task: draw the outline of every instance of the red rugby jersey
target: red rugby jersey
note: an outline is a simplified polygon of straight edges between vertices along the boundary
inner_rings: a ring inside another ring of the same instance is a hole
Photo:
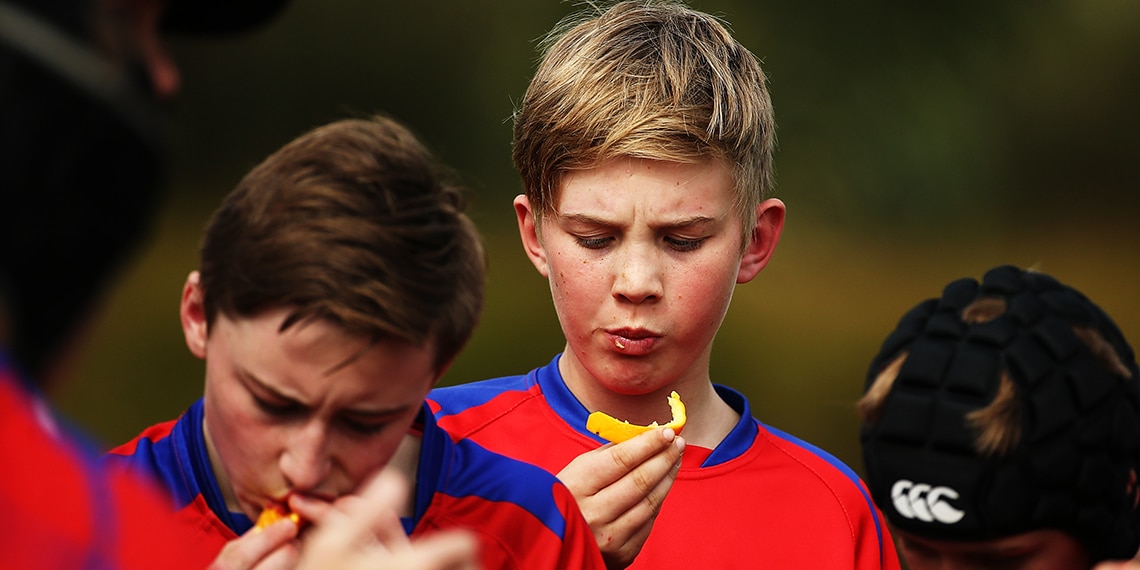
[[[631,568],[695,567],[712,568],[897,569],[901,567],[891,537],[863,482],[849,467],[825,451],[753,419],[747,400],[736,391],[717,385],[717,393],[742,416],[735,428],[714,450],[686,446],[680,471],[647,541]],[[585,429],[588,412],[566,387],[557,369],[557,358],[528,374],[435,389],[427,398],[440,426],[457,439],[471,439],[494,451],[525,460],[557,473],[576,456],[605,442]]]
[[[592,534],[569,491],[554,476],[535,466],[490,452],[473,442],[455,442],[438,427],[425,406],[414,428],[423,435],[415,491],[415,516],[404,520],[405,530],[414,535],[441,529],[465,528],[479,536],[482,567],[490,569],[601,568],[605,567]],[[111,451],[104,461],[125,466],[155,478],[169,491],[181,519],[189,526],[199,549],[199,559],[212,560],[226,542],[246,532],[253,524],[246,515],[228,511],[209,462],[202,430],[202,400],[197,401],[177,420],[153,426],[131,441]]]

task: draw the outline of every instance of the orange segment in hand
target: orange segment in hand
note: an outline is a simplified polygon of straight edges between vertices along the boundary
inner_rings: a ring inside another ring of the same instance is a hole
[[[256,522],[255,527],[260,530],[265,528],[284,518],[289,518],[297,525],[301,524],[299,515],[293,512],[289,511],[285,505],[277,504],[272,504],[264,509],[260,514]]]
[[[678,394],[674,390],[667,399],[672,413],[672,420],[663,425],[659,425],[656,421],[646,426],[631,424],[626,421],[618,420],[601,411],[595,411],[589,415],[586,426],[587,430],[603,438],[613,442],[621,442],[650,430],[667,427],[679,434],[686,423],[686,409]]]

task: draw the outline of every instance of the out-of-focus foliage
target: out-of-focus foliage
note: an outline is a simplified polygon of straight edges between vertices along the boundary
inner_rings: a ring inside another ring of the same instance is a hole
[[[860,392],[868,361],[902,312],[958,276],[976,276],[997,263],[1035,266],[1079,288],[1113,315],[1134,344],[1140,343],[1139,200],[1132,172],[1140,151],[1140,4],[1131,0],[843,3],[796,0],[708,0],[693,5],[724,17],[768,71],[778,124],[777,193],[790,206],[787,228],[774,262],[752,283],[740,287],[713,354],[713,379],[745,391],[759,418],[826,447],[860,470],[853,402]],[[545,285],[518,248],[510,200],[520,189],[510,163],[510,114],[525,88],[536,56],[534,41],[576,5],[549,0],[378,2],[295,0],[283,17],[252,35],[216,41],[174,40],[186,88],[173,108],[179,127],[166,207],[155,231],[93,328],[94,342],[72,382],[54,396],[63,409],[109,444],[126,440],[148,424],[172,418],[201,393],[202,367],[183,346],[177,313],[181,284],[195,264],[198,234],[211,210],[251,165],[311,126],[347,116],[382,111],[412,126],[473,187],[476,219],[486,235],[492,259],[484,324],[443,382],[454,383],[529,370],[548,361],[563,344]]]

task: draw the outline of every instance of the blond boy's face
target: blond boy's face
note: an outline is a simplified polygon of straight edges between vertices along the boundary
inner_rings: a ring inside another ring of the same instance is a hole
[[[567,173],[562,179],[556,210],[533,229],[533,215],[524,196],[515,201],[525,248],[539,272],[549,280],[555,307],[568,344],[561,366],[571,389],[580,394],[599,385],[620,394],[646,394],[668,388],[681,390],[686,382],[708,382],[708,361],[712,342],[729,306],[735,284],[751,279],[763,264],[750,249],[742,256],[740,219],[733,206],[733,181],[731,169],[719,162],[684,164],[623,157],[608,161],[595,168]]]
[[[230,508],[255,518],[264,506],[295,491],[330,500],[354,490],[370,473],[390,460],[436,378],[430,349],[387,339],[369,347],[368,340],[352,336],[325,320],[296,324],[282,333],[278,331],[287,311],[277,310],[252,319],[232,320],[220,315],[200,346],[206,363],[204,426],[214,471]]]

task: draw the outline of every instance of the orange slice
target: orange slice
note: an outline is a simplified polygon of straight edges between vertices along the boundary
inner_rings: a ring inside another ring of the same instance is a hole
[[[256,529],[264,529],[282,519],[287,518],[291,519],[295,524],[300,525],[300,516],[293,512],[289,511],[287,506],[279,504],[272,504],[264,509],[260,514],[255,524]]]
[[[627,421],[618,420],[601,411],[595,411],[589,415],[586,426],[587,430],[603,438],[613,442],[622,442],[647,431],[662,428],[672,428],[675,433],[680,433],[686,422],[686,409],[678,394],[674,391],[667,397],[672,416],[672,420],[663,425],[659,425],[656,421],[646,426],[631,424]]]

